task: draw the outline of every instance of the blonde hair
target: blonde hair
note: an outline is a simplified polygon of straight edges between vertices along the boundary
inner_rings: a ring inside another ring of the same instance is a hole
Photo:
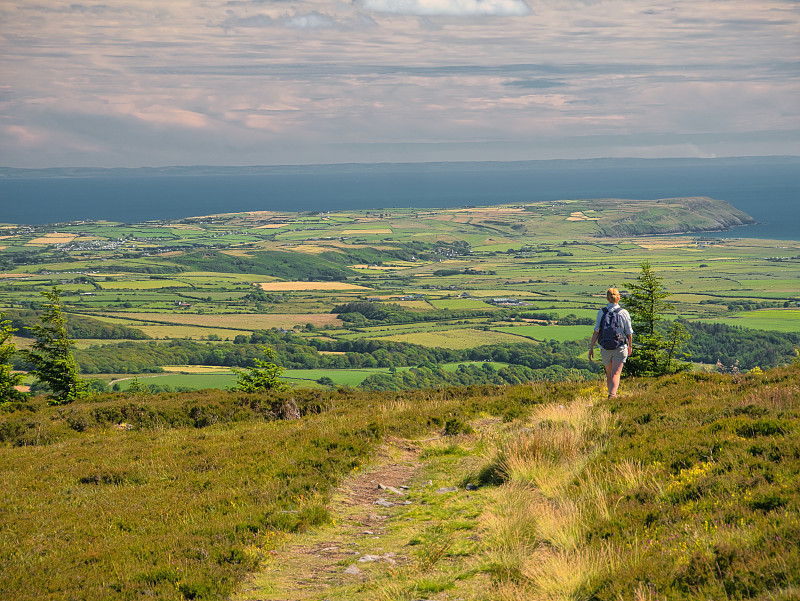
[[[611,302],[618,303],[620,299],[620,294],[617,288],[612,287],[607,290],[606,296],[608,301]]]

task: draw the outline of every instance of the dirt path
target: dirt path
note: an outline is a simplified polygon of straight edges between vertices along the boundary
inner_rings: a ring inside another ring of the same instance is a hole
[[[233,597],[233,601],[299,601],[322,598],[326,589],[351,585],[356,588],[368,577],[369,569],[373,564],[402,565],[407,559],[382,544],[385,520],[406,508],[402,486],[407,486],[420,466],[418,459],[419,449],[407,440],[389,439],[381,446],[372,465],[344,482],[333,494],[330,508],[334,525],[294,538],[264,566],[261,572],[250,575],[245,581],[239,594]]]

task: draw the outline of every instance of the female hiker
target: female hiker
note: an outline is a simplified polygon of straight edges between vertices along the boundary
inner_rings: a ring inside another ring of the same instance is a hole
[[[619,306],[620,292],[614,287],[607,289],[608,305],[598,311],[593,335],[591,340],[588,359],[593,360],[595,343],[599,341],[601,349],[601,356],[605,369],[607,380],[608,398],[616,398],[618,390],[622,368],[627,358],[632,352],[632,337],[633,333],[630,316],[627,310],[623,309]]]

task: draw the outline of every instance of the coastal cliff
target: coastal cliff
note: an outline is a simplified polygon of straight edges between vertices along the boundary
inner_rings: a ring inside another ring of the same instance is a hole
[[[598,237],[619,237],[635,235],[650,235],[706,232],[726,230],[738,226],[754,224],[755,220],[744,212],[733,207],[726,201],[704,197],[689,197],[656,200],[639,200],[621,201],[617,199],[603,199],[596,201],[598,207],[602,208],[604,204],[613,205],[617,208],[625,205],[627,216],[620,218],[610,217],[597,220],[598,229],[594,235]]]

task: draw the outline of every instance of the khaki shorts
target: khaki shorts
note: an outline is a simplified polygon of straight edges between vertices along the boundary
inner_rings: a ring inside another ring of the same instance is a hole
[[[611,365],[613,363],[617,364],[624,363],[628,356],[628,349],[627,344],[619,348],[610,350],[600,347],[602,361],[605,366]]]

